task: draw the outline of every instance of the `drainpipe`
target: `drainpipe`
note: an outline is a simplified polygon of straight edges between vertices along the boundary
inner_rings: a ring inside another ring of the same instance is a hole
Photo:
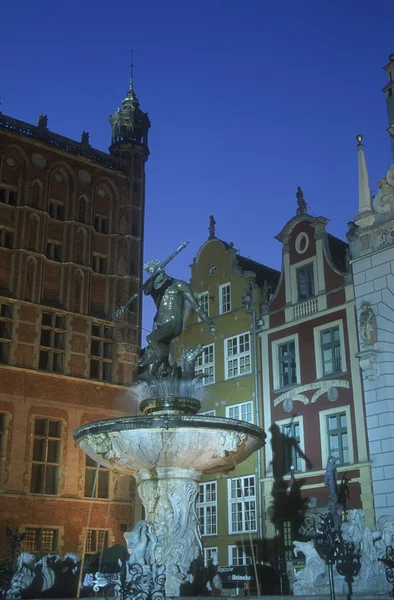
[[[257,327],[256,308],[251,295],[244,295],[243,300],[246,312],[250,314],[252,318],[252,333],[253,355],[254,396],[255,402],[255,422],[257,426],[261,427],[260,407],[259,398],[258,364],[257,341],[257,335],[258,331]],[[258,531],[260,539],[263,540],[263,518],[262,495],[261,482],[263,477],[262,472],[261,450],[259,450],[257,456],[258,492]]]

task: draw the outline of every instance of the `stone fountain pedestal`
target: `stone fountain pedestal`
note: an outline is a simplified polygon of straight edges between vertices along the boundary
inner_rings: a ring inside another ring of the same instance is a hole
[[[196,414],[201,404],[195,398],[167,397],[148,399],[141,403],[142,416],[122,417],[117,419],[93,422],[78,428],[74,434],[75,443],[94,460],[120,474],[133,475],[137,481],[139,494],[146,512],[146,527],[140,527],[125,535],[134,560],[145,566],[150,564],[165,565],[165,592],[168,597],[179,596],[182,584],[189,580],[191,563],[202,554],[200,526],[196,510],[196,498],[199,491],[199,483],[205,474],[227,473],[264,445],[266,435],[262,429],[254,425],[238,420]]]

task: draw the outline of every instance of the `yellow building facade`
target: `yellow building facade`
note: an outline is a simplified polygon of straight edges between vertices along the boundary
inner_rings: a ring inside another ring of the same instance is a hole
[[[275,289],[279,276],[278,272],[238,254],[233,244],[228,244],[215,237],[211,218],[210,238],[201,247],[191,267],[191,286],[201,305],[213,321],[217,330],[215,335],[211,335],[206,324],[200,321],[196,314],[190,314],[185,330],[177,340],[177,353],[202,343],[205,348],[197,363],[196,372],[205,374],[203,382],[205,394],[201,409],[201,413],[244,420],[262,426],[260,377],[259,370],[261,363],[258,336],[262,323],[259,316],[271,290]],[[197,507],[202,530],[205,563],[216,550],[220,565],[241,565],[249,563],[252,552],[258,560],[260,551],[258,541],[262,539],[264,529],[262,503],[259,483],[263,476],[264,448],[226,475],[213,475],[205,478],[201,484]]]

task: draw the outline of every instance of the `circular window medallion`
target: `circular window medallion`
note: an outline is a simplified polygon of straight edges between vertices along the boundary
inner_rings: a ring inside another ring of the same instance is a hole
[[[331,402],[335,402],[338,398],[338,391],[336,387],[330,387],[327,391],[327,396],[329,401]]]
[[[62,183],[64,180],[63,176],[60,172],[56,172],[54,176],[55,181],[59,183]]]
[[[7,165],[12,168],[16,166],[16,162],[13,156],[9,156],[8,158],[7,156],[6,163]]]
[[[103,189],[99,189],[98,194],[101,198],[105,198],[106,194],[105,190]]]
[[[216,265],[215,267],[214,265],[210,267],[208,271],[208,275],[213,275],[215,274],[217,269],[216,270]]]
[[[47,162],[44,156],[40,154],[34,153],[31,157],[31,161],[33,165],[36,169],[43,169],[47,166]]]
[[[299,233],[295,241],[295,247],[297,254],[301,254],[305,253],[309,246],[309,238],[307,234],[304,232],[300,232],[302,233]]]
[[[290,398],[285,398],[283,402],[283,408],[284,412],[289,413],[293,408],[293,400]]]
[[[88,186],[91,182],[92,179],[91,176],[86,170],[80,169],[78,172],[78,180],[80,184],[84,186]]]

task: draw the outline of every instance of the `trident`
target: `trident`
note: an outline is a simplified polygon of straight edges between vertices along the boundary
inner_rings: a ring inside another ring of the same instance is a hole
[[[154,271],[146,281],[129,299],[126,303],[122,306],[110,317],[106,320],[113,321],[120,317],[124,312],[126,310],[130,307],[133,302],[143,291],[151,282],[163,269],[166,265],[170,262],[184,249],[191,243],[189,242],[183,242],[167,259],[163,261],[159,267]]]

